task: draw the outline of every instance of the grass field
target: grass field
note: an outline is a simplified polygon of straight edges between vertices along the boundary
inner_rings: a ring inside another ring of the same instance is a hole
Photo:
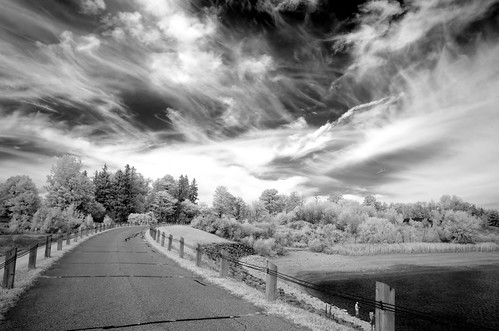
[[[499,245],[491,242],[486,243],[468,244],[438,243],[425,243],[422,242],[418,243],[383,244],[364,244],[360,243],[354,244],[347,244],[337,245],[326,248],[325,252],[329,254],[352,255],[356,256],[361,255],[373,255],[396,254],[415,254],[438,253],[463,252],[488,252],[499,251]]]

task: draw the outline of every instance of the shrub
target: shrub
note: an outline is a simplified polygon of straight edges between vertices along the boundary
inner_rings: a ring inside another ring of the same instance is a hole
[[[447,210],[440,225],[439,234],[442,241],[450,241],[458,243],[472,243],[475,239],[476,231],[481,227],[481,220],[474,216],[472,216],[463,211],[459,211]]]
[[[395,243],[397,238],[395,226],[392,223],[385,219],[371,217],[359,225],[359,233],[361,242],[370,243]]]
[[[264,256],[268,256],[272,257],[283,253],[283,248],[279,245],[276,242],[274,238],[271,238],[267,239],[259,239],[255,240],[253,244],[253,248],[257,254]]]
[[[326,244],[323,240],[316,238],[317,239],[313,239],[309,244],[309,249],[314,252],[323,252],[327,245]]]
[[[155,224],[158,222],[153,212],[149,212],[147,213],[143,213],[137,214],[139,213],[133,213],[129,214],[127,221],[128,223],[136,225],[145,224]]]

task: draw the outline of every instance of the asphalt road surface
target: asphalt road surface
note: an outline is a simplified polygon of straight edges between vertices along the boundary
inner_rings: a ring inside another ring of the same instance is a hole
[[[303,330],[290,322],[273,316],[267,316],[256,306],[232,295],[217,286],[204,282],[202,278],[178,266],[171,260],[151,248],[141,235],[145,230],[144,226],[116,229],[100,234],[89,239],[64,256],[49,269],[42,274],[33,287],[23,294],[18,304],[6,314],[6,319],[0,323],[0,330],[98,330],[103,329],[126,330]]]

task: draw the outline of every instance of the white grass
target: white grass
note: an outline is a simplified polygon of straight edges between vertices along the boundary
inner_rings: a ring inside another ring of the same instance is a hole
[[[173,225],[169,226],[162,226],[156,229],[162,232],[166,232],[166,241],[169,234],[173,235],[174,239],[180,239],[180,237],[184,237],[185,242],[191,245],[201,244],[222,243],[231,243],[232,241],[225,239],[213,234],[197,229],[193,228],[188,225]]]
[[[325,253],[329,254],[352,255],[371,255],[394,254],[415,254],[438,253],[463,252],[488,252],[499,251],[499,245],[491,242],[486,243],[468,244],[442,243],[411,243],[389,244],[363,244],[359,243],[355,244],[345,244],[332,246],[326,249]]]
[[[207,281],[217,285],[235,295],[263,309],[269,314],[284,318],[298,325],[312,329],[321,331],[332,330],[353,330],[355,329],[333,322],[333,321],[299,308],[277,301],[273,303],[266,301],[264,294],[249,286],[243,283],[230,278],[219,278],[218,273],[211,269],[197,267],[193,261],[179,258],[178,253],[168,250],[152,239],[148,231],[146,231],[145,238],[154,248],[176,262],[182,267],[199,275]],[[356,324],[360,325],[364,330],[370,330],[368,323],[357,319]],[[305,296],[307,295],[301,292],[301,295]],[[323,308],[326,303],[322,303]],[[316,299],[310,296],[311,299]]]

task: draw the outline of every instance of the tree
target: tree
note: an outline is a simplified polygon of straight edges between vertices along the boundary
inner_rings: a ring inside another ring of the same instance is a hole
[[[277,190],[275,189],[268,189],[264,190],[259,198],[259,200],[263,203],[269,214],[274,215],[283,211],[285,206],[285,199],[283,196],[279,195]]]
[[[146,200],[145,198],[148,191],[148,181],[132,167],[126,164],[124,171],[120,169],[116,172],[112,178],[113,190],[113,195],[114,199],[112,207],[112,211],[117,222],[126,222],[130,213],[141,213],[145,210],[146,204]]]
[[[93,181],[95,188],[95,200],[99,203],[103,205],[106,210],[111,211],[114,201],[114,197],[113,184],[111,179],[111,175],[108,171],[106,163],[103,167],[102,171],[96,172],[94,176]]]
[[[495,210],[489,210],[487,213],[487,223],[490,227],[491,226],[499,227],[499,211]]]
[[[155,193],[155,197],[152,205],[151,210],[154,214],[155,218],[160,222],[167,222],[172,219],[176,212],[178,200],[173,197],[169,192],[165,191],[160,191]]]
[[[363,205],[368,206],[369,206],[376,208],[374,209],[378,211],[381,209],[381,205],[377,200],[374,195],[370,194],[364,198]]]
[[[333,203],[337,203],[344,198],[342,194],[337,192],[334,192],[330,194],[327,199],[328,201]]]
[[[189,187],[189,193],[188,198],[192,203],[196,203],[198,199],[198,189],[196,179],[194,178],[191,183]]]
[[[91,204],[95,201],[94,190],[94,185],[90,180],[81,170],[83,165],[81,160],[77,156],[66,154],[59,158],[52,167],[50,175],[47,176],[47,184],[46,188],[48,192],[46,197],[47,207],[56,207],[62,210],[74,203],[76,209],[85,212],[89,212]]]
[[[459,243],[470,243],[474,242],[476,232],[480,227],[481,221],[477,217],[469,215],[468,213],[461,211],[447,210],[444,215],[443,219],[440,225],[441,231],[438,233],[441,235],[441,239],[445,241],[451,241]]]
[[[230,216],[234,216],[234,207],[235,197],[229,192],[225,186],[218,186],[215,191],[212,205],[213,207],[213,212],[220,217],[225,214]]]
[[[31,219],[40,205],[40,200],[37,189],[30,177],[26,176],[16,176],[8,178],[6,182],[0,185],[0,212],[6,217],[10,218],[10,227],[11,231],[25,230],[29,228]]]
[[[293,211],[296,207],[302,207],[304,204],[305,198],[301,195],[300,195],[296,192],[292,192],[285,200],[285,212],[289,212]]]

